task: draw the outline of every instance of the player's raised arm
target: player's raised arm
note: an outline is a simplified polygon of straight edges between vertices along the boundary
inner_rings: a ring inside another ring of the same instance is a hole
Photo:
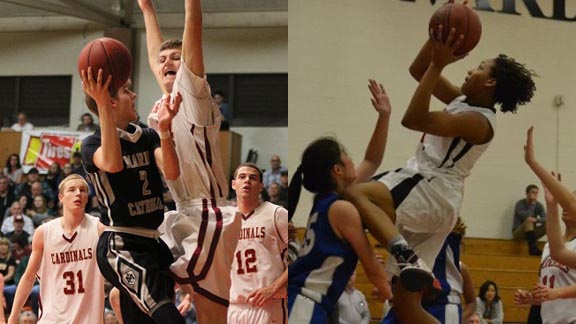
[[[121,171],[123,167],[121,148],[114,115],[112,109],[112,99],[108,89],[112,79],[111,75],[104,81],[103,70],[99,69],[97,80],[94,80],[92,68],[90,66],[87,71],[81,71],[81,77],[84,91],[86,95],[91,97],[96,102],[100,124],[102,141],[100,147],[95,150],[92,163],[99,169],[111,173],[115,173]],[[124,85],[117,91],[122,91]]]
[[[138,0],[138,3],[142,11],[145,25],[146,35],[146,41],[149,66],[154,76],[163,93],[168,93],[160,77],[156,72],[159,67],[158,56],[161,44],[164,40],[162,35],[157,16],[152,0]]]
[[[202,5],[201,0],[185,0],[185,23],[182,48],[182,55],[184,62],[193,73],[198,76],[203,77],[205,72],[204,68],[202,42]]]
[[[32,252],[29,259],[29,262],[23,275],[18,284],[9,318],[8,323],[17,324],[20,312],[26,301],[34,285],[36,274],[40,268],[44,246],[44,241],[43,228],[41,225],[34,233],[32,244]]]
[[[163,98],[158,113],[158,132],[161,143],[161,147],[156,149],[154,153],[158,167],[164,174],[165,177],[170,180],[175,180],[180,176],[179,160],[174,146],[174,142],[171,130],[171,123],[174,116],[178,113],[180,104],[182,100],[181,94],[177,94],[173,101],[171,95],[168,95]]]
[[[369,180],[374,174],[381,164],[386,147],[389,125],[389,121],[391,113],[391,106],[389,98],[383,86],[372,79],[369,82],[369,89],[372,95],[372,104],[378,115],[377,121],[371,137],[366,149],[364,159],[361,161],[356,170],[357,174],[357,182],[361,183]]]

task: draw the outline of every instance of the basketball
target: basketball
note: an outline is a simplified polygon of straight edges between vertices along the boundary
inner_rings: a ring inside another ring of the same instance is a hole
[[[90,65],[92,69],[95,80],[99,69],[103,69],[103,82],[107,79],[110,74],[112,78],[109,89],[114,94],[122,85],[126,83],[131,74],[132,68],[132,60],[131,55],[128,49],[124,44],[117,40],[110,38],[103,37],[94,40],[88,43],[81,52],[78,59],[78,69],[79,73],[83,70],[87,71]]]
[[[474,11],[466,5],[457,3],[448,3],[441,6],[432,16],[429,23],[429,30],[434,30],[435,34],[439,25],[443,25],[442,38],[444,42],[447,38],[451,28],[455,28],[456,32],[455,37],[458,37],[461,33],[464,37],[463,42],[460,48],[456,49],[455,54],[460,55],[464,54],[472,50],[478,43],[481,37],[482,27],[479,17]]]

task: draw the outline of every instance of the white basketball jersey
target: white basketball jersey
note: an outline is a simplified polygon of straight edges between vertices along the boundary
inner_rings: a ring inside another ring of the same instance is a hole
[[[550,252],[549,245],[546,244],[543,251],[539,277],[540,277],[540,283],[551,288],[561,288],[576,284],[576,270],[559,263],[550,257]],[[576,299],[572,298],[570,299],[558,299],[542,303],[541,308],[541,316],[544,324],[563,324],[576,323]],[[565,243],[566,248],[573,251],[576,251],[576,238],[570,241]]]
[[[255,290],[269,286],[284,272],[287,266],[286,256],[288,243],[288,217],[286,209],[265,201],[250,214],[242,217],[242,226],[231,271],[231,278],[230,303],[248,303],[247,296]],[[281,294],[285,299],[287,295],[285,287]]]
[[[97,227],[98,219],[87,214],[74,234],[70,236],[63,231],[60,219],[56,219],[42,225],[44,237],[44,249],[40,266],[37,276],[40,283],[40,296],[41,306],[39,323],[71,323],[89,323],[99,324],[103,322],[104,303],[104,280],[98,268],[96,257],[96,249],[99,236]]]
[[[415,156],[407,162],[407,167],[421,173],[426,177],[441,174],[443,178],[447,176],[460,181],[468,176],[473,166],[478,159],[487,148],[490,142],[480,145],[475,145],[468,143],[461,138],[442,137],[424,133],[417,148]],[[495,130],[495,113],[492,109],[470,106],[465,102],[466,96],[460,96],[454,100],[447,106],[445,111],[450,114],[455,114],[467,112],[476,112],[482,114],[489,122],[493,130]]]
[[[184,61],[182,61],[173,88],[173,94],[180,93],[183,99],[178,113],[172,121],[172,131],[180,167],[180,177],[174,181],[167,181],[171,194],[177,205],[185,201],[198,198],[214,198],[227,197],[229,185],[225,177],[221,161],[219,138],[219,133],[221,121],[221,114],[218,107],[212,99],[210,87],[205,76],[201,78],[195,75],[189,70]],[[148,118],[149,126],[158,131],[156,112],[162,99],[157,103]]]

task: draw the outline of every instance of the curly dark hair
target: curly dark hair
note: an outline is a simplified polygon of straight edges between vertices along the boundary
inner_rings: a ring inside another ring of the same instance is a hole
[[[534,94],[536,87],[532,77],[537,76],[535,72],[526,68],[524,64],[518,63],[514,59],[503,54],[499,54],[495,59],[495,63],[490,75],[496,79],[495,100],[501,107],[501,112],[510,112],[515,113],[520,105],[524,105],[530,101]]]

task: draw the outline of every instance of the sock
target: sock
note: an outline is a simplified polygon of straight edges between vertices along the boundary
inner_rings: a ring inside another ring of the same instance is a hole
[[[398,234],[388,242],[388,247],[387,245],[388,251],[392,251],[392,248],[396,245],[403,245],[408,246],[408,244],[406,240],[401,236],[403,235]]]

